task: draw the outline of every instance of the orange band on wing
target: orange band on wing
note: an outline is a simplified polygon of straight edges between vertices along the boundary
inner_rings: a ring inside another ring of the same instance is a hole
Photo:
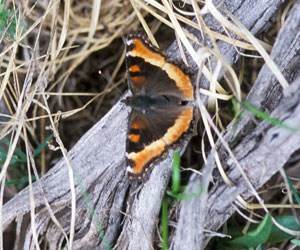
[[[138,152],[132,152],[128,154],[127,158],[135,164],[132,168],[132,172],[135,174],[139,174],[143,172],[144,167],[153,159],[159,156],[165,151],[166,147],[172,144],[178,140],[182,134],[188,131],[191,122],[193,118],[193,107],[186,107],[175,121],[174,125],[168,129],[165,135],[160,139],[155,141],[148,145],[142,150]]]
[[[156,53],[148,49],[143,43],[143,42],[137,39],[133,39],[134,48],[126,53],[129,55],[133,57],[138,57],[142,58],[147,62],[164,70],[172,80],[173,80],[184,95],[187,100],[194,100],[194,88],[191,82],[189,77],[185,74],[182,71],[179,67],[170,63],[166,62],[165,57],[158,53]]]

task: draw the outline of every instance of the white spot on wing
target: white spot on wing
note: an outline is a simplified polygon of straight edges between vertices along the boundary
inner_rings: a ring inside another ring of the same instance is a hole
[[[133,45],[133,40],[127,40],[126,43],[129,47],[132,43]]]
[[[126,170],[128,171],[126,172],[134,173],[132,168],[128,166]]]

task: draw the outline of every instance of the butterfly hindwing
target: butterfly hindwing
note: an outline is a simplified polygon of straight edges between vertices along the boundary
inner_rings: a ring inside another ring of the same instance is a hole
[[[132,111],[129,126],[129,130],[126,147],[127,157],[129,163],[128,170],[132,175],[139,176],[143,174],[145,170],[150,166],[150,164],[160,157],[168,148],[173,147],[178,143],[180,143],[180,138],[189,131],[191,123],[194,117],[194,108],[190,106],[174,106],[174,107],[150,109],[144,113],[138,113],[134,110]]]

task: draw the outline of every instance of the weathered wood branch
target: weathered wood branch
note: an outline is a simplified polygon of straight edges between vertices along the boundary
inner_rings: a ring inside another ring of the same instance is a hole
[[[281,121],[292,128],[298,128],[297,132],[285,128],[272,125],[265,121],[261,122],[248,112],[244,111],[237,125],[228,131],[224,138],[225,142],[232,145],[233,154],[239,162],[251,183],[256,190],[264,184],[283,167],[293,153],[300,148],[300,67],[300,3],[298,2],[292,9],[289,17],[280,32],[272,50],[271,56],[289,83],[296,81],[284,92],[267,65],[263,66],[253,87],[247,98],[247,102],[268,113],[272,111],[271,116]],[[206,194],[182,203],[176,234],[172,242],[173,249],[199,249],[199,246],[204,244],[204,230],[216,231],[235,211],[234,204],[238,195],[247,194],[247,198],[254,194],[226,149],[222,147],[217,150],[222,157],[223,166],[227,169],[228,175],[235,185],[231,188],[224,183],[218,183]],[[193,175],[187,189],[187,193],[196,192],[201,187],[205,189],[208,185],[207,180],[211,179],[212,169],[216,166],[212,158],[213,151],[204,169],[203,177]],[[187,228],[186,225],[194,225]]]
[[[157,224],[161,203],[170,176],[171,156],[155,167],[148,182],[139,188],[129,184],[125,173],[125,146],[128,110],[123,103],[119,102],[93,128],[89,130],[69,152],[68,157],[75,173],[77,202],[74,249],[93,249],[97,247],[101,249],[106,249],[108,245],[120,249],[153,249],[153,241]],[[49,215],[48,209],[45,205],[47,201],[67,235],[69,231],[71,211],[70,207],[71,201],[70,188],[65,160],[62,159],[38,182],[33,185],[33,189],[35,200],[37,233],[40,239],[47,243],[50,249],[59,249],[63,244],[64,237],[61,230],[53,221]],[[254,34],[264,31],[283,1],[250,1],[224,1],[224,6]],[[17,221],[17,234],[26,230],[26,234],[20,234],[17,243],[19,248],[30,249],[34,248],[30,223],[29,189],[25,189],[3,207],[3,225],[4,231],[13,221]],[[220,50],[231,64],[236,62],[239,56],[235,49],[231,45],[219,42]],[[179,52],[175,44],[168,52],[171,58],[178,58]],[[222,28],[208,14],[206,20],[217,30]],[[215,224],[219,226],[228,216],[224,216]],[[215,198],[210,194],[208,203]],[[104,237],[100,236],[101,229],[105,232]],[[214,228],[208,224],[207,228]]]

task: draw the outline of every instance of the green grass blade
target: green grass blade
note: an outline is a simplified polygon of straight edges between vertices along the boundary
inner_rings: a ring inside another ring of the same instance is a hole
[[[41,152],[48,144],[49,141],[53,138],[53,134],[50,135],[41,143],[40,144],[35,150],[33,156],[34,154],[34,157],[38,156]]]
[[[249,103],[242,101],[242,103],[243,107],[256,116],[266,121],[275,126],[277,126],[288,130],[292,132],[296,132],[299,131],[299,128],[295,128],[287,125],[283,123],[283,122],[278,119],[272,117],[266,113],[256,108]]]
[[[300,198],[297,193],[297,192],[294,187],[289,177],[286,175],[287,180],[289,185],[289,187],[292,193],[295,198],[296,202],[297,200],[298,205],[300,205]]]
[[[180,165],[180,155],[178,151],[175,151],[173,154],[173,161],[172,170],[173,168],[172,175],[172,191],[175,195],[176,194],[179,192],[181,184],[181,180]]]
[[[161,228],[162,234],[162,248],[163,250],[167,250],[168,248],[168,204],[167,199],[164,199],[162,205],[162,215]]]

